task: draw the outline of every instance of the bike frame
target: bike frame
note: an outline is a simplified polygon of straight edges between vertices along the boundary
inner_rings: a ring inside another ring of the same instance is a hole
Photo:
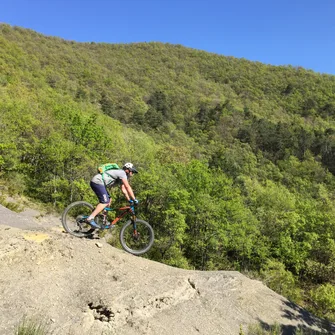
[[[114,220],[110,222],[110,226],[113,226],[125,216],[129,213],[131,213],[131,219],[133,223],[136,221],[135,210],[133,206],[126,206],[116,209],[108,207],[105,207],[103,211],[111,212],[114,211],[118,214]],[[105,216],[104,221],[106,218]],[[119,212],[121,213],[118,213]],[[107,217],[107,214],[106,215]]]

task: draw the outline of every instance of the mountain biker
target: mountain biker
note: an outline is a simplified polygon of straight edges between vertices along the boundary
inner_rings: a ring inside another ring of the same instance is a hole
[[[88,218],[87,217],[87,222],[94,228],[101,228],[94,220],[95,216],[99,213],[106,207],[110,206],[112,200],[111,199],[107,188],[116,187],[114,186],[120,185],[122,192],[131,205],[138,204],[138,200],[136,199],[133,191],[128,181],[129,178],[134,174],[138,172],[132,163],[128,162],[129,163],[125,163],[122,169],[109,170],[103,174],[98,173],[91,179],[90,184],[92,189],[98,198],[99,203]]]

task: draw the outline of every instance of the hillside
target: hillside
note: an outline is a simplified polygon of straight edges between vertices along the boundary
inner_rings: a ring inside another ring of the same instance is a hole
[[[322,318],[335,321],[335,135],[335,76],[318,74],[300,67],[268,65],[164,43],[134,43],[128,44],[78,43],[40,34],[31,30],[0,23],[0,203],[6,205],[5,196],[23,196],[48,206],[59,213],[71,202],[81,199],[95,204],[96,199],[88,183],[99,164],[111,161],[121,165],[130,160],[140,171],[130,182],[140,203],[139,215],[154,227],[156,242],[146,257],[162,264],[189,270],[220,271],[238,271],[263,281],[268,287]],[[116,204],[123,203],[122,195],[116,191],[111,194]]]
[[[14,335],[14,328],[24,316],[45,320],[53,334],[89,335],[114,334],[172,335],[207,334],[239,335],[240,327],[246,332],[249,325],[260,323],[265,329],[276,323],[283,326],[283,334],[293,334],[297,329],[314,330],[314,334],[321,333],[321,329],[335,332],[335,325],[324,323],[301,308],[271,290],[258,281],[249,279],[236,271],[195,271],[178,269],[139,257],[132,256],[107,244],[104,239],[84,239],[74,238],[63,232],[58,217],[44,217],[35,211],[26,211],[21,215],[0,206],[0,290],[1,294],[0,313],[0,335]]]

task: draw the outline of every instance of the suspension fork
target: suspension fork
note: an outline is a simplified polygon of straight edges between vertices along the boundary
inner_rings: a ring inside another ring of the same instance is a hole
[[[137,234],[136,218],[134,207],[131,207],[131,219],[133,227],[135,237]]]

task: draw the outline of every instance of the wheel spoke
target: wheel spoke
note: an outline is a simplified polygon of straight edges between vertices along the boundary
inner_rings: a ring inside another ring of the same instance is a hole
[[[86,224],[86,219],[91,213],[94,207],[90,204],[85,202],[76,202],[67,207],[63,214],[62,220],[63,226],[67,232],[73,235],[81,237],[83,236],[87,236],[92,234],[94,230],[87,222]]]
[[[153,242],[154,237],[152,228],[149,224],[141,220],[136,220],[136,228],[135,230],[132,221],[128,221],[121,231],[120,237],[121,243],[125,250],[131,253],[138,255],[147,252],[150,248]]]

